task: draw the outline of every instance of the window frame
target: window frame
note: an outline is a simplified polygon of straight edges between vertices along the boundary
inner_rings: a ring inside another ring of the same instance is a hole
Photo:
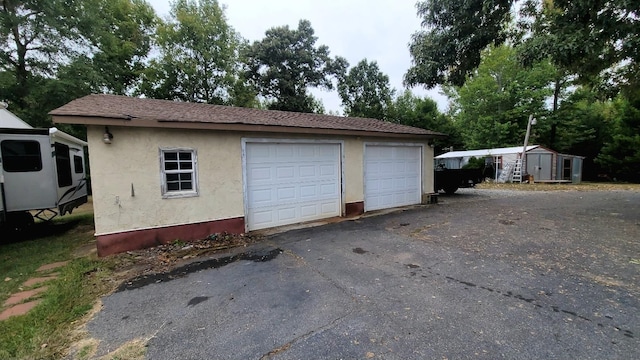
[[[42,149],[40,142],[36,140],[30,139],[5,139],[0,142],[0,157],[2,157],[2,169],[8,173],[17,173],[34,172],[38,172],[42,171],[44,166],[43,162]],[[21,168],[13,167],[13,164],[10,160],[9,164],[9,168],[7,168],[7,158],[20,157],[31,157],[35,158],[35,152],[32,154],[26,154],[15,156],[9,155],[5,153],[5,148],[8,152],[8,147],[10,143],[31,143],[37,145],[37,163],[35,162],[36,167],[27,169],[25,168]],[[4,147],[7,143],[7,148]]]
[[[74,154],[73,156],[72,154],[73,159],[74,169],[74,173],[77,174],[84,174],[84,161],[83,157]]]
[[[163,199],[194,197],[199,196],[197,151],[193,148],[175,147],[161,147],[159,150],[160,170],[161,194]],[[166,164],[165,154],[170,153],[176,153],[178,160],[180,152],[185,153],[187,152],[191,154],[191,159],[192,169],[188,170],[183,169],[171,170],[165,170],[165,162]],[[191,175],[192,189],[188,190],[168,190],[167,179],[167,174],[184,174],[189,172]]]
[[[72,186],[74,182],[73,179],[73,173],[71,161],[71,148],[66,144],[59,142],[54,142],[53,147],[55,154],[55,158],[57,181],[58,187],[61,188]]]

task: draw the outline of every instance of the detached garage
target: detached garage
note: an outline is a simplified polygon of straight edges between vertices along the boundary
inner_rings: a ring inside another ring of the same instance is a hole
[[[76,100],[51,112],[55,123],[86,124],[93,191],[94,213],[99,256],[166,243],[176,239],[193,240],[219,232],[240,233],[328,218],[355,216],[364,212],[429,202],[433,193],[433,151],[429,142],[441,135],[430,131],[372,119],[342,117],[179,102],[110,95],[91,95]]]

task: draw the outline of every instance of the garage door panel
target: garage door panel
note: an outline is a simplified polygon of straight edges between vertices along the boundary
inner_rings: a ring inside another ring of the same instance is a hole
[[[279,166],[281,167],[277,167],[276,174],[277,179],[290,179],[294,177],[295,175],[295,168],[291,166],[285,166],[287,167]]]
[[[285,208],[281,208],[277,209],[278,218],[277,219],[281,221],[287,221],[293,219],[295,219],[296,215],[296,209],[293,207],[283,207]]]
[[[310,185],[301,185],[299,189],[300,191],[300,197],[301,199],[310,198],[315,198],[317,195],[317,187],[314,183]]]
[[[320,205],[322,214],[323,213],[331,213],[340,212],[340,204],[335,202],[336,201],[328,201],[330,202],[325,202],[321,204]]]
[[[272,143],[247,143],[246,147],[247,201],[247,223],[249,230],[253,230],[270,227],[341,215],[340,144],[304,144],[294,143],[290,144]]]
[[[365,152],[365,210],[368,211],[403,206],[420,203],[421,199],[421,146],[390,146],[366,145]]]
[[[317,215],[318,213],[317,205],[315,204],[312,204],[308,205],[302,205],[300,208],[301,213],[301,217],[312,217]]]
[[[277,189],[277,199],[284,200],[282,201],[292,200],[296,198],[296,189],[293,187],[288,187],[284,188],[281,188]]]
[[[316,168],[315,166],[307,165],[302,165],[298,167],[299,171],[299,175],[301,178],[306,177],[315,177],[316,173]]]

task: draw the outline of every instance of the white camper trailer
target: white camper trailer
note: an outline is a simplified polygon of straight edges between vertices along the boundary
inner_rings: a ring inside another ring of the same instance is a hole
[[[46,220],[71,212],[76,207],[87,202],[87,189],[84,148],[88,143],[56,129],[0,128],[0,225],[6,225],[17,229],[33,223],[33,216]]]

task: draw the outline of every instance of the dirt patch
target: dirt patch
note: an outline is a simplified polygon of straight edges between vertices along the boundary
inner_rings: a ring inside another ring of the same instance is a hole
[[[257,242],[264,237],[257,235],[219,233],[213,234],[204,239],[187,242],[177,241],[167,244],[141,250],[129,251],[125,253],[113,255],[112,260],[116,262],[116,277],[120,281],[143,275],[168,272],[177,267],[193,261],[198,258],[208,256],[224,250],[239,247],[244,247]]]

